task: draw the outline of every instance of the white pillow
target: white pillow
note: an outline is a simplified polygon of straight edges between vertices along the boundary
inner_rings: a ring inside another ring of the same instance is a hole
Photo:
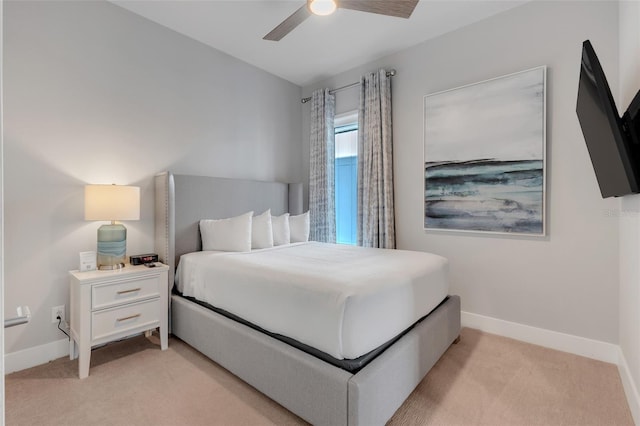
[[[251,248],[254,249],[268,248],[273,247],[273,233],[270,209],[261,214],[252,218],[252,231]]]
[[[275,246],[291,243],[290,242],[289,214],[290,213],[286,213],[280,216],[272,216],[273,242]]]
[[[202,251],[208,251],[215,250],[224,251],[247,252],[251,250],[252,234],[252,221],[253,211],[241,215],[227,219],[211,220],[200,220],[200,230],[202,241]]]
[[[301,242],[305,242],[309,241],[310,229],[310,224],[309,211],[302,214],[289,217],[290,237],[290,243]]]

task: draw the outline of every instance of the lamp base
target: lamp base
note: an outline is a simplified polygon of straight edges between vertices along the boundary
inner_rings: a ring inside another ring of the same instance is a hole
[[[117,263],[119,264],[111,265],[100,265],[98,266],[98,270],[114,270],[121,269],[125,267],[125,264],[123,263]]]
[[[97,232],[97,266],[99,270],[111,270],[120,269],[125,266],[126,254],[126,228],[121,224],[116,224],[115,223],[102,225]]]

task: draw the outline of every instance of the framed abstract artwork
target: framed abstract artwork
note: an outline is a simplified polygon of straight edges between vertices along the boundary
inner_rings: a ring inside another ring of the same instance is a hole
[[[545,236],[546,134],[546,65],[528,70],[453,89],[424,96],[424,229],[431,230],[481,232],[537,236]]]

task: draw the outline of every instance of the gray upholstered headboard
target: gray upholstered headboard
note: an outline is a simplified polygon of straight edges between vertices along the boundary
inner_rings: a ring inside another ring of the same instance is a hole
[[[273,215],[279,215],[286,212],[293,214],[302,214],[302,184],[293,184],[186,175],[174,175],[168,171],[155,176],[155,249],[159,256],[160,261],[170,266],[170,287],[173,286],[174,275],[178,260],[182,254],[201,250],[201,241],[198,227],[200,219],[219,219],[239,215],[253,210],[257,215],[270,208]]]

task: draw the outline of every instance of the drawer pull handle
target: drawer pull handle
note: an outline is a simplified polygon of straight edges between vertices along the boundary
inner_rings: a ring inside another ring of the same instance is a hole
[[[118,318],[117,321],[120,322],[132,319],[137,318],[141,316],[141,314],[137,314],[133,315],[121,318]]]
[[[134,289],[126,290],[122,290],[117,292],[118,295],[130,293],[139,291],[142,289],[140,288],[136,288]]]

